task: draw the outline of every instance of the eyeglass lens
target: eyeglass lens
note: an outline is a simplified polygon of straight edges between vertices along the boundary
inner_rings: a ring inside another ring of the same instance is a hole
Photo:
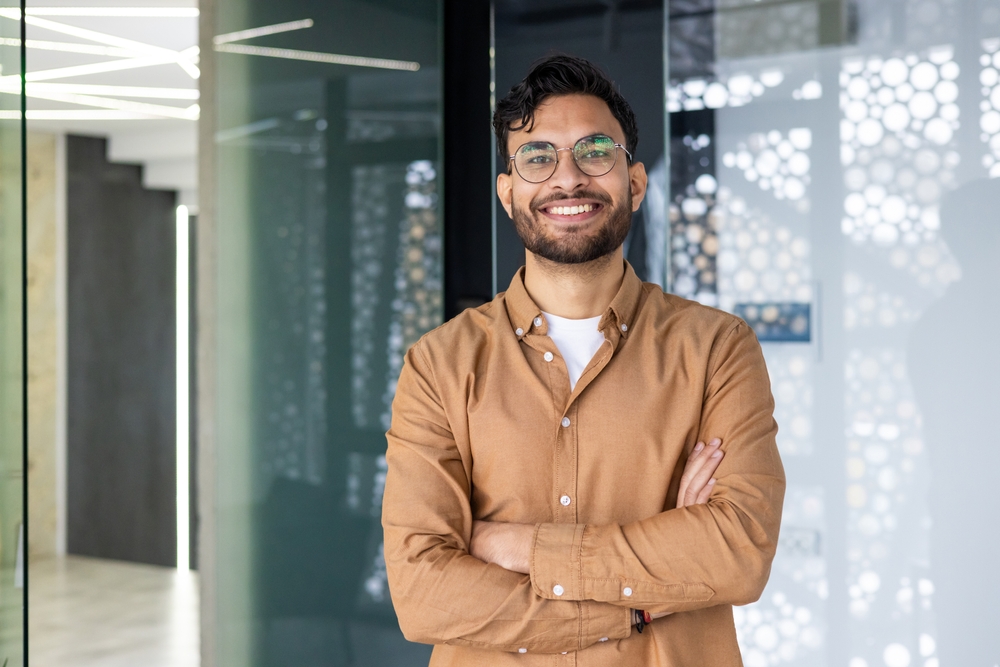
[[[615,165],[617,157],[617,150],[613,139],[604,135],[595,135],[578,140],[572,150],[573,158],[580,170],[587,175],[595,177],[602,176],[610,172]],[[537,183],[545,181],[554,174],[558,161],[558,153],[556,148],[548,142],[531,142],[520,147],[514,157],[514,165],[519,175],[528,182]]]

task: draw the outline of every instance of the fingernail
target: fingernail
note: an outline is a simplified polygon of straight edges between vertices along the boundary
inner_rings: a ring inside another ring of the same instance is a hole
[[[712,446],[716,447],[720,445],[721,445],[722,440],[717,438],[712,440],[711,445]]]
[[[716,482],[716,480],[717,479],[713,478],[709,480],[708,485],[709,486],[713,486]]]
[[[721,450],[716,450],[711,456],[711,458],[715,459],[719,458],[723,455],[722,454]]]
[[[704,447],[704,443],[699,442],[694,449],[695,452],[700,452]]]

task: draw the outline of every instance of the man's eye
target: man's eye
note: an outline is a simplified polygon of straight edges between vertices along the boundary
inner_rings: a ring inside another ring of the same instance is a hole
[[[548,164],[552,162],[551,156],[547,155],[537,155],[535,156],[531,156],[526,159],[527,164],[536,165]]]
[[[595,148],[584,153],[582,157],[585,159],[599,159],[607,157],[609,154],[609,152],[604,150]]]

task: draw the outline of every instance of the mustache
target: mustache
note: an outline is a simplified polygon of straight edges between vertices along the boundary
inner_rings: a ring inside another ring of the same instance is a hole
[[[572,199],[590,199],[595,200],[606,206],[610,206],[612,202],[611,198],[605,193],[595,191],[583,190],[579,190],[574,192],[566,194],[555,194],[541,198],[533,199],[530,205],[532,211],[537,211],[554,202]]]

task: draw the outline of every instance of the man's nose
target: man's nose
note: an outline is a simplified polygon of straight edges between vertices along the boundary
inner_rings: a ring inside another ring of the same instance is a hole
[[[574,159],[573,154],[571,149],[561,149],[557,150],[558,160],[555,171],[550,179],[550,186],[569,191],[573,191],[584,185],[589,181],[589,177],[581,171]]]

